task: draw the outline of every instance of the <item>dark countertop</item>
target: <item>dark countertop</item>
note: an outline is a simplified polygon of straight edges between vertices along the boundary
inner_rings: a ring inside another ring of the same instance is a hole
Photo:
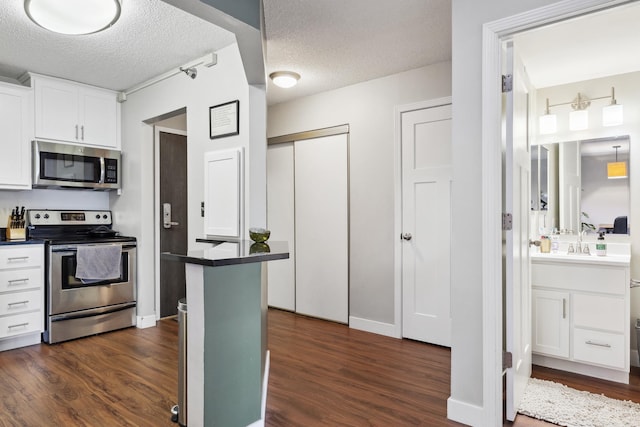
[[[166,252],[161,253],[162,258],[168,260],[202,265],[212,267],[234,265],[270,261],[289,258],[288,243],[284,241],[268,241],[265,243],[256,243],[246,240],[232,242],[208,239],[195,239],[200,243],[208,243],[212,246],[210,248],[190,250],[187,254],[178,254]]]
[[[1,228],[0,231],[0,246],[4,246],[24,244],[43,244],[46,242],[43,240],[30,239],[28,240],[6,240],[5,228]]]

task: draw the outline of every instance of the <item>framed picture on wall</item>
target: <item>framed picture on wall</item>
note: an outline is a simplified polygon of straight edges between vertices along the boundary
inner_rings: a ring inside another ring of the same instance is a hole
[[[210,139],[214,139],[239,134],[239,100],[229,102],[210,107],[209,111],[210,127]]]

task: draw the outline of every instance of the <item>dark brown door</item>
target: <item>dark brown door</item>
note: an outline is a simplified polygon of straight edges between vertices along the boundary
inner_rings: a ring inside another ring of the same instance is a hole
[[[160,251],[186,254],[187,247],[187,136],[163,132],[159,132],[160,184]],[[160,259],[160,317],[176,315],[178,300],[186,297],[186,289],[184,264]],[[165,204],[169,204],[171,215],[169,229],[164,226],[167,208]]]

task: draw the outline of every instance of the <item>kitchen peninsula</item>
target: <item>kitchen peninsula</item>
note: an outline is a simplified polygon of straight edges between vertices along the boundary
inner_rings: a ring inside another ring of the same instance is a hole
[[[162,258],[185,263],[188,312],[187,331],[187,417],[189,426],[219,425],[243,427],[264,425],[264,410],[268,372],[267,331],[267,305],[266,262],[289,258],[287,242],[254,243],[250,241],[225,242],[205,239],[196,239],[200,243],[209,244],[208,248],[192,250],[185,254],[162,253]]]

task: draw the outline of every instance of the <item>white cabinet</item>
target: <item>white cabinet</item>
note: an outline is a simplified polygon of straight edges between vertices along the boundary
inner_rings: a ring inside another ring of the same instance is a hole
[[[241,238],[243,226],[242,216],[243,172],[242,149],[236,149],[213,151],[205,153],[205,164],[204,168],[205,180],[205,197],[204,206],[205,210],[204,229],[204,235],[214,237]]]
[[[614,257],[592,257],[593,262],[586,262],[588,258],[576,256],[576,262],[539,257],[533,258],[532,265],[532,326],[533,363],[540,365],[624,383],[628,383],[630,359],[630,315],[629,262],[616,262]]]
[[[13,245],[0,246],[0,350],[6,350],[39,343],[44,326],[44,249],[42,244],[19,244]]]
[[[1,137],[0,142],[0,189],[31,189],[31,154],[30,145],[32,137],[32,93],[31,89],[15,85],[0,83],[0,133]]]
[[[119,144],[119,116],[120,112],[116,92],[59,79],[37,75],[31,75],[31,81],[35,96],[35,136],[38,138],[117,148]]]

